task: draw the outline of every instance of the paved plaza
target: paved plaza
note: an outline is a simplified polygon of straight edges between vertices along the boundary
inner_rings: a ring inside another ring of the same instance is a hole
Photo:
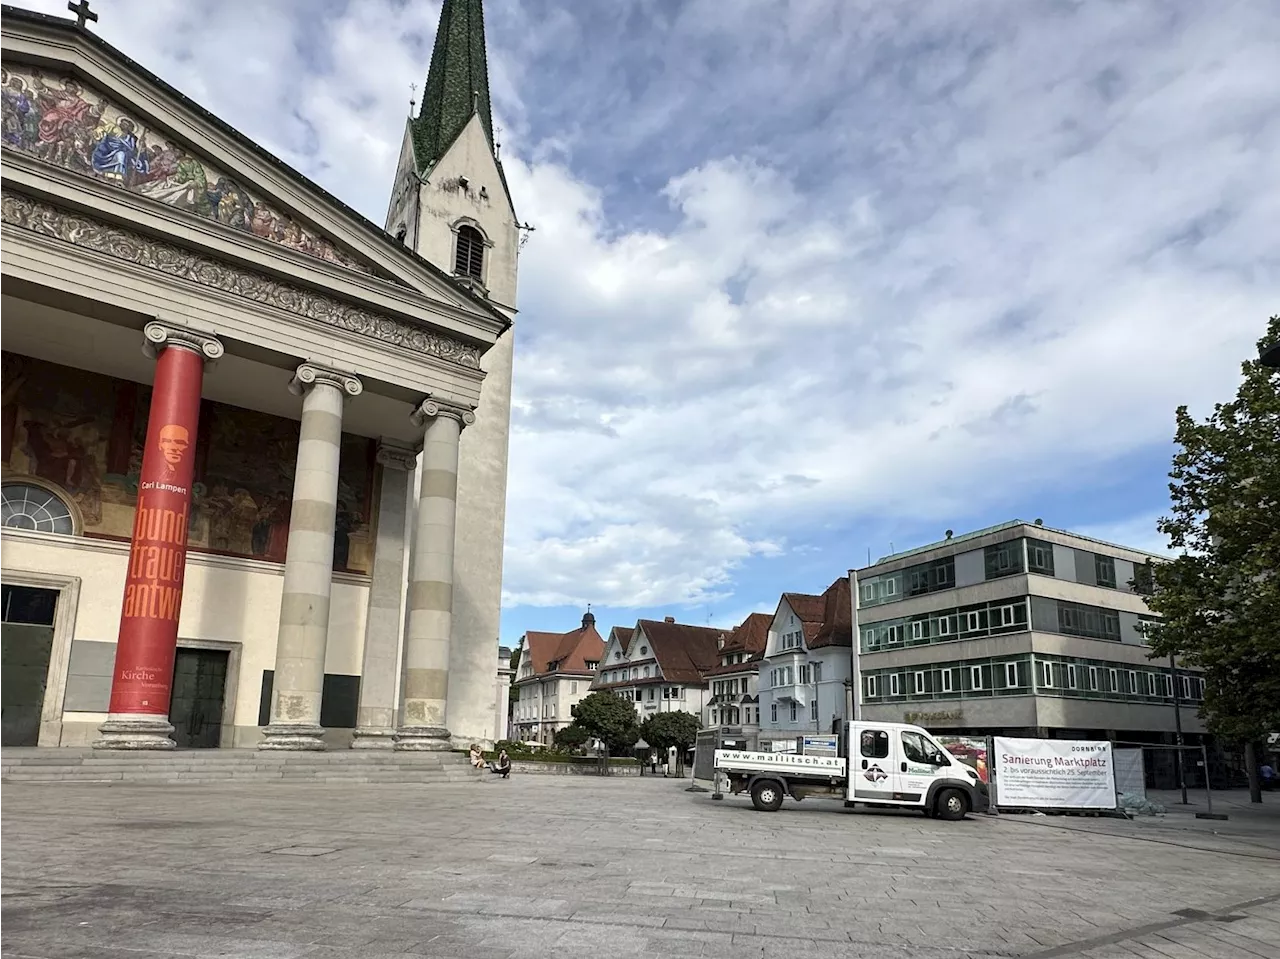
[[[673,780],[531,776],[437,785],[5,785],[3,789],[3,957],[167,959],[178,956],[247,959],[610,957],[930,957],[999,956],[1173,959],[1280,956],[1280,850],[1273,819],[1246,809],[1228,823],[1206,823],[1187,815],[1149,823],[1023,816],[977,817],[953,825],[899,812],[845,812],[837,804],[809,801],[766,815],[738,797],[717,803]]]

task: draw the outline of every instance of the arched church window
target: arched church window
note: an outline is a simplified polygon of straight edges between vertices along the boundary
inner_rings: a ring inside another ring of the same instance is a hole
[[[464,224],[457,230],[457,246],[455,260],[455,274],[472,278],[478,281],[483,281],[484,238],[476,228]]]
[[[0,489],[0,523],[3,527],[71,535],[75,532],[75,520],[71,508],[60,496],[45,487],[26,482],[5,482]]]

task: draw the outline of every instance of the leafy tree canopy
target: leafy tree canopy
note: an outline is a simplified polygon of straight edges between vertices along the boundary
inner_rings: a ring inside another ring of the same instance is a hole
[[[589,694],[570,709],[576,726],[605,741],[611,754],[618,755],[629,750],[638,738],[636,714],[632,703],[610,692],[601,691]]]
[[[640,728],[640,736],[654,748],[663,752],[673,745],[683,751],[694,744],[700,725],[698,718],[687,711],[658,712],[646,718]]]
[[[576,723],[555,732],[554,743],[557,748],[569,750],[581,747],[587,742],[591,734]]]
[[[1178,656],[1181,663],[1204,669],[1206,686],[1202,712],[1213,732],[1231,741],[1255,741],[1280,728],[1280,372],[1251,359],[1243,364],[1243,380],[1234,401],[1218,404],[1205,422],[1197,422],[1184,406],[1177,409],[1176,452],[1171,471],[1172,514],[1157,524],[1180,555],[1170,563],[1158,563],[1138,577],[1139,588],[1149,580],[1148,604],[1163,620],[1151,638],[1154,654]],[[1280,338],[1280,317],[1272,317],[1262,345]]]

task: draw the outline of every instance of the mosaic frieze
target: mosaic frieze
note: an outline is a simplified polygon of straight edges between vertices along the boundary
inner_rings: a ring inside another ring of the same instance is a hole
[[[326,238],[318,236],[256,197],[230,174],[195,156],[106,97],[72,77],[49,78],[36,69],[11,65],[0,68],[2,99],[2,142],[6,148],[18,150],[51,164],[113,184],[118,187],[298,251],[351,269],[370,271]]]

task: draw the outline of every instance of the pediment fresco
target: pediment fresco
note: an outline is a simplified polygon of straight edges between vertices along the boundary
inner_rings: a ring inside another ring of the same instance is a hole
[[[371,270],[330,241],[308,230],[246,189],[233,175],[192,154],[162,131],[152,128],[96,90],[70,76],[49,77],[37,69],[10,63],[0,68],[0,89],[3,98],[1,139],[5,148],[17,150],[50,164],[112,184],[117,187],[327,261],[367,273]]]

